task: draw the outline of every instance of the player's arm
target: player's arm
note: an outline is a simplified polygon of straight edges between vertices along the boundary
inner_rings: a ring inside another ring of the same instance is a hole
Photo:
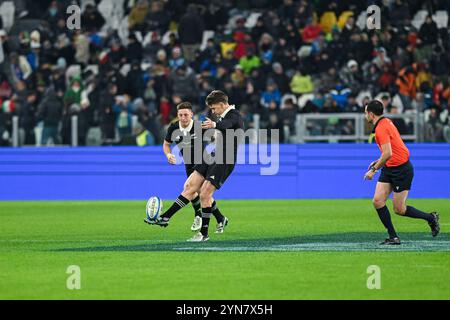
[[[164,140],[163,147],[163,151],[167,159],[170,164],[174,164],[176,163],[176,159],[174,155],[172,154],[171,147],[171,142]]]
[[[208,129],[215,128],[219,130],[224,130],[233,128],[237,124],[239,120],[237,116],[233,115],[227,119],[223,119],[219,122],[215,122],[208,118],[202,123],[202,128],[204,129]]]

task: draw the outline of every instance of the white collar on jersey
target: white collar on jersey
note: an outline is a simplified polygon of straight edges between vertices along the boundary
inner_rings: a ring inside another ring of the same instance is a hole
[[[222,120],[230,110],[235,109],[235,105],[231,105],[222,113],[223,114],[219,116]]]
[[[193,126],[194,122],[191,118],[191,120],[189,124],[186,128],[183,128],[181,125],[181,123],[179,123],[179,128],[181,132],[185,135],[190,132]]]

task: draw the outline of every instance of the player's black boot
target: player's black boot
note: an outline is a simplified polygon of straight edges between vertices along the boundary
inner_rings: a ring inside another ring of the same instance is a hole
[[[435,237],[439,234],[440,230],[439,218],[439,214],[436,212],[432,212],[431,214],[434,218],[434,220],[433,221],[428,223],[431,229],[432,235],[434,237]]]
[[[381,245],[400,245],[401,243],[400,239],[397,237],[393,237],[395,238],[388,238],[384,240],[384,241],[379,244]]]
[[[159,218],[156,220],[149,220],[147,217],[146,219],[145,217],[144,222],[150,225],[159,225],[160,227],[164,227],[164,228],[168,226],[169,224],[169,219],[167,218]]]

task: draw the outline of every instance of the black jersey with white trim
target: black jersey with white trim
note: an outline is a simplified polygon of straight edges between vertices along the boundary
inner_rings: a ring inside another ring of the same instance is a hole
[[[219,131],[221,134],[216,136],[216,148],[215,152],[216,158],[216,162],[222,158],[224,163],[229,163],[230,159],[233,159],[233,163],[234,165],[237,159],[238,146],[243,142],[241,134],[237,134],[236,130],[241,129],[243,135],[244,123],[242,116],[239,111],[234,108],[232,105],[229,110],[226,110],[224,116],[219,116],[217,120],[215,129]],[[220,155],[218,148],[222,147],[223,159]],[[233,138],[233,141],[228,139]],[[230,153],[233,153],[232,158]]]
[[[174,143],[178,146],[186,164],[194,164],[196,150],[194,146],[195,143],[201,144],[201,147],[197,150],[202,152],[197,158],[202,160],[204,150],[208,144],[207,141],[203,141],[203,135],[204,131],[201,127],[201,122],[194,119],[191,126],[190,124],[190,128],[183,129],[180,125],[179,121],[174,122],[168,127],[165,139],[168,143]],[[190,154],[190,158],[188,157],[188,153]]]

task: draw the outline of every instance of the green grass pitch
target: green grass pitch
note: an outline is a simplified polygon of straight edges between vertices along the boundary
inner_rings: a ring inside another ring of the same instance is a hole
[[[297,200],[217,201],[223,213],[229,217],[230,223],[223,235],[212,234],[208,243],[186,243],[186,239],[193,235],[190,228],[193,218],[193,211],[190,205],[177,214],[167,229],[146,225],[143,221],[146,201],[12,202],[0,202],[0,299],[450,299],[450,200],[437,200],[409,200],[410,204],[426,210],[437,209],[441,214],[441,234],[433,240],[426,222],[393,215],[393,221],[403,242],[403,246],[386,248],[377,245],[386,235],[369,200]],[[81,290],[70,290],[66,288],[67,267],[75,264],[81,268]],[[367,285],[369,265],[378,265],[381,271],[381,289],[368,290]],[[164,202],[166,209],[171,201]],[[213,218],[210,226],[216,227]]]

